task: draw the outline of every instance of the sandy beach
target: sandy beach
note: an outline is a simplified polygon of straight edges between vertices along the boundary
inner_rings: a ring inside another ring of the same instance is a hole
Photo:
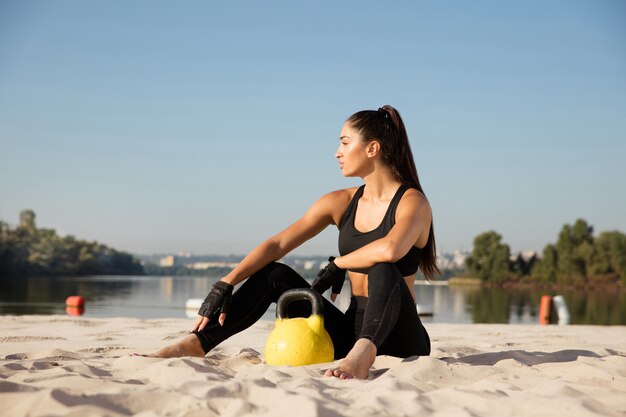
[[[193,320],[175,319],[146,320],[126,318],[101,319],[58,316],[1,316],[0,321],[0,416],[245,416],[472,416],[626,416],[626,331],[624,327],[576,326],[428,324],[434,350],[430,357],[401,359],[387,356],[378,356],[368,380],[342,381],[320,375],[329,365],[323,364],[297,368],[268,366],[263,363],[263,346],[274,323],[264,321],[220,346],[203,358],[159,359],[131,356],[133,352],[148,353],[186,334]]]

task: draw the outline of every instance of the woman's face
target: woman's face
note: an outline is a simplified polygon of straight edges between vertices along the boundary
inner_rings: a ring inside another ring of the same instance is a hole
[[[340,136],[340,145],[336,152],[336,157],[343,175],[347,177],[360,176],[363,169],[369,162],[366,151],[366,144],[360,134],[351,127],[349,123],[345,123],[342,128]]]

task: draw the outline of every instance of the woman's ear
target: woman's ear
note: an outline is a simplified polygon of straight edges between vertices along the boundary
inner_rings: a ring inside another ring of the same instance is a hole
[[[377,155],[380,151],[381,147],[379,141],[375,140],[371,140],[367,145],[366,148],[367,156],[369,157],[373,157]]]

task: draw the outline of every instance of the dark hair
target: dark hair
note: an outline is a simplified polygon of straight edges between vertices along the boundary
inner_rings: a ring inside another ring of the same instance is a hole
[[[366,110],[357,112],[347,119],[352,128],[359,132],[367,143],[375,139],[380,143],[382,160],[391,169],[392,173],[400,183],[408,187],[424,192],[420,184],[406,130],[399,112],[391,106],[386,105],[376,110]],[[436,248],[433,223],[431,219],[428,241],[422,251],[418,265],[428,280],[440,272],[436,262]]]

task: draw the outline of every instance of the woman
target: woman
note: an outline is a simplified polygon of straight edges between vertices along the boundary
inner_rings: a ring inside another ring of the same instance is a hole
[[[275,262],[331,224],[339,228],[339,257],[332,258],[313,283],[313,288],[321,293],[332,286],[331,299],[333,303],[341,289],[347,269],[352,289],[351,303],[345,314],[324,298],[325,326],[333,341],[336,359],[343,358],[336,367],[326,371],[324,375],[341,378],[366,378],[377,353],[403,357],[430,354],[430,339],[416,312],[413,284],[418,266],[429,279],[438,272],[430,206],[420,186],[405,128],[399,113],[390,105],[378,109],[357,112],[346,121],[342,129],[336,157],[344,177],[362,177],[365,185],[331,192],[318,199],[298,221],[252,250],[231,272],[216,283],[203,304],[191,334],[182,340],[155,353],[157,357],[202,356],[230,336],[252,325],[284,291],[294,288],[310,287],[308,283],[288,266]],[[289,305],[289,317],[308,316],[311,308],[304,303],[294,302]],[[233,287],[244,280],[244,284],[233,294]]]

